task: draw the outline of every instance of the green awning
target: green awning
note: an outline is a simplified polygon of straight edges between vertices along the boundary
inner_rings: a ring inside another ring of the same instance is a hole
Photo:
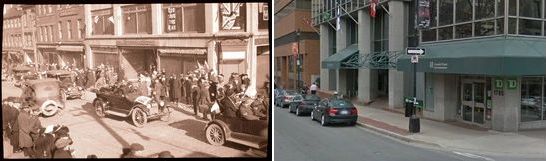
[[[419,47],[426,48],[426,52],[424,56],[419,57],[419,62],[416,66],[418,72],[444,73],[457,74],[472,74],[495,75],[542,75],[546,74],[546,39],[540,38],[504,37],[493,37],[495,38],[479,39],[446,43],[426,44]],[[412,71],[412,65],[407,54],[398,59],[397,66],[397,70],[404,71]]]
[[[356,54],[359,52],[357,44],[353,44],[351,45],[337,53],[334,54],[323,60],[322,61],[322,68],[331,69],[337,69],[342,68],[342,62],[347,60],[348,58],[354,54]]]

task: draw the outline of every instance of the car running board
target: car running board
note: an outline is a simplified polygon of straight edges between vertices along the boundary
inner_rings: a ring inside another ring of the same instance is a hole
[[[129,115],[114,111],[108,110],[109,111],[105,111],[105,113],[117,116],[124,117],[128,117]]]
[[[244,145],[254,148],[258,149],[265,148],[263,147],[267,146],[268,140],[261,137],[256,136],[242,133],[232,132],[231,135],[231,137],[226,139],[226,140]]]

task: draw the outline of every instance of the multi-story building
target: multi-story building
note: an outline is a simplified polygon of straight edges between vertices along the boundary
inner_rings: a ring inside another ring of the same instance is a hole
[[[36,14],[34,5],[21,5],[22,12],[23,12],[21,17],[22,33],[22,40],[21,38],[22,44],[23,53],[27,58],[27,62],[32,64],[36,63],[36,41],[35,37],[36,27]]]
[[[317,32],[310,24],[306,23],[311,20],[311,0],[275,0],[275,20],[274,24],[275,28],[275,75],[275,84],[286,88],[297,88],[297,83],[301,88],[304,84],[308,86],[317,81],[320,70],[319,65],[320,61],[318,44],[319,46],[319,36]],[[298,64],[298,53],[300,59]]]
[[[220,73],[229,76],[232,72],[247,73],[251,78],[255,77],[249,89],[256,89],[256,83],[258,88],[263,85],[269,72],[268,5],[263,3],[197,3],[186,3],[182,4],[96,4],[84,6],[86,66],[91,68],[101,64],[115,66],[123,78],[136,80],[138,73],[149,72],[152,66],[157,66],[158,71],[164,69],[169,74],[178,74],[193,71],[199,64],[206,65]]]
[[[426,0],[430,5],[430,9],[422,15],[431,15],[430,28],[419,30],[415,30],[415,1],[393,0],[378,0],[375,17],[371,16],[369,0],[314,0],[312,9],[314,22],[320,30],[321,89],[326,90],[336,90],[342,94],[347,94],[352,89],[356,89],[358,100],[368,103],[383,98],[388,99],[388,108],[403,107],[403,98],[413,96],[413,71],[409,57],[405,55],[405,47],[418,47],[426,49],[425,55],[420,57],[416,69],[416,98],[424,102],[422,113],[423,117],[444,121],[456,121],[500,131],[512,131],[546,127],[546,51],[545,29],[546,25],[546,2],[542,0],[472,0],[468,1],[452,0]]]
[[[83,39],[84,41],[83,5],[73,4],[51,4],[49,5],[35,5],[35,9],[37,14],[36,21],[36,38],[37,42],[36,46],[38,55],[39,62],[47,64],[54,63],[62,65],[74,65],[79,68],[84,68],[84,60]]]
[[[8,8],[6,8],[6,12],[3,16],[3,30],[2,53],[3,63],[14,64],[20,64],[28,62],[28,57],[23,54],[23,48],[24,44],[22,40],[23,39],[22,20],[21,18],[23,14],[21,7],[17,5],[15,5]]]

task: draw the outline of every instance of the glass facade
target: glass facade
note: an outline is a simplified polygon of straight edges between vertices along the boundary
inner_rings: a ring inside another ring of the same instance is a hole
[[[544,77],[523,77],[521,83],[521,105],[520,116],[521,122],[535,121],[542,120],[546,120],[545,116],[546,114],[546,104],[545,100],[546,96],[546,81]]]
[[[421,42],[440,41],[444,40],[461,39],[473,37],[488,36],[503,34],[538,36],[545,36],[546,24],[546,12],[544,12],[546,0],[431,0],[431,28],[426,30],[422,30],[421,37]],[[508,9],[508,16],[505,15],[505,9]],[[505,31],[505,26],[508,26],[508,32]],[[505,18],[509,19],[506,22]]]

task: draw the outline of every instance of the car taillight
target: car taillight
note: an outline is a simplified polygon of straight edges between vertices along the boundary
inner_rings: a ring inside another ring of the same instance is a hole
[[[338,110],[334,108],[330,108],[328,111],[328,114],[331,116],[335,116],[337,114]]]
[[[351,115],[357,115],[358,113],[357,109],[353,107],[351,110]]]

